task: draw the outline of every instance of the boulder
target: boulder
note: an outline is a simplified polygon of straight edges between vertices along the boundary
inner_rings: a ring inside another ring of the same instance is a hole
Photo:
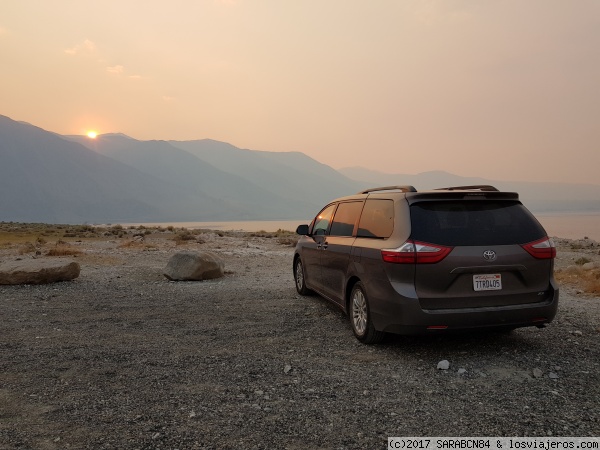
[[[80,273],[80,267],[78,263],[72,260],[58,259],[27,259],[0,263],[0,285],[35,284],[43,284],[64,281],[68,281],[77,278]]]
[[[209,252],[201,252],[183,251],[177,253],[171,257],[163,273],[166,278],[173,281],[195,281],[218,278],[224,276],[224,262],[216,255]]]

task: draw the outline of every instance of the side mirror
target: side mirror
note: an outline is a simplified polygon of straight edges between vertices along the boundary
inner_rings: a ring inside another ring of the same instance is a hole
[[[300,235],[308,235],[309,233],[309,226],[305,224],[301,224],[303,225],[299,225],[296,230],[296,233]]]

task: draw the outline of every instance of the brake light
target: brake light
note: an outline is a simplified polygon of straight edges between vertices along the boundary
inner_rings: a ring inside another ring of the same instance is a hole
[[[524,244],[521,246],[531,255],[537,259],[552,259],[556,257],[556,248],[554,243],[552,239],[546,237],[539,240]]]
[[[400,264],[428,264],[440,262],[453,250],[453,247],[444,246],[416,241],[408,240],[397,249],[381,249],[382,258],[386,262]]]

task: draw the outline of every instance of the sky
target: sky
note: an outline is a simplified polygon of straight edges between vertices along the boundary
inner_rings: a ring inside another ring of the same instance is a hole
[[[120,132],[137,139],[189,140],[207,138],[227,142],[241,148],[269,151],[299,151],[335,168],[359,166],[388,173],[415,174],[433,169],[490,179],[600,183],[600,0],[183,0],[5,0],[0,3],[0,114],[61,134],[75,134]]]

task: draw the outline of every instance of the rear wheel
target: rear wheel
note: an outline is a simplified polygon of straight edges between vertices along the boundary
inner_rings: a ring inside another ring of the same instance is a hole
[[[373,344],[381,342],[385,336],[385,332],[377,331],[373,326],[370,315],[368,300],[362,283],[358,282],[354,286],[351,292],[350,303],[350,320],[353,331],[357,339],[363,343],[368,344]]]
[[[313,292],[306,287],[304,270],[302,261],[299,256],[294,263],[294,276],[296,289],[299,294],[304,296],[309,295]]]

